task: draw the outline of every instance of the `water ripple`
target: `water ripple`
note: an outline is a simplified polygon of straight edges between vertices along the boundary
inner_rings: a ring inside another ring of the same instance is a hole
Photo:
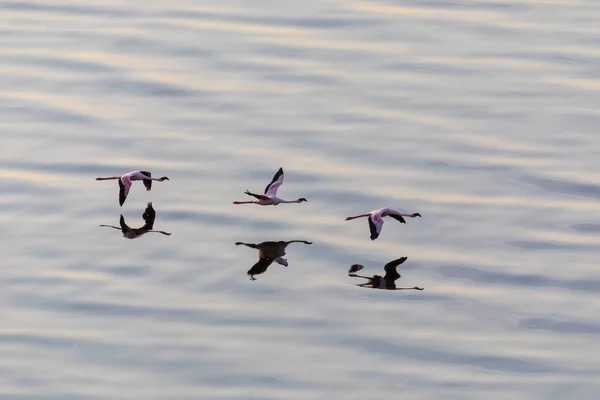
[[[600,334],[600,324],[586,323],[575,321],[562,321],[551,318],[537,317],[532,317],[530,318],[525,318],[520,320],[518,326],[521,328],[525,328],[535,330],[542,330],[560,333],[583,334],[592,334],[596,335]]]
[[[422,347],[407,344],[391,343],[388,341],[362,338],[360,339],[344,339],[340,341],[343,345],[362,348],[370,353],[374,353],[381,357],[388,358],[404,357],[414,361],[431,362],[443,364],[460,365],[464,365],[472,367],[481,368],[492,371],[504,371],[513,373],[532,374],[549,374],[561,372],[563,368],[549,366],[545,363],[534,362],[512,357],[475,354],[472,355]]]
[[[484,270],[475,267],[463,266],[444,266],[435,269],[439,274],[445,277],[452,278],[466,279],[472,282],[480,284],[511,285],[521,286],[529,288],[538,287],[556,288],[596,293],[600,292],[600,280],[587,278],[581,279],[558,279],[542,275],[524,274]]]
[[[284,3],[268,1],[215,3],[205,1],[131,2],[0,0],[0,90],[0,175],[3,195],[0,201],[4,268],[0,268],[0,298],[2,305],[0,392],[11,398],[194,398],[198,396],[233,399],[384,398],[399,392],[410,398],[487,398],[491,392],[505,398],[595,398],[600,361],[590,350],[597,338],[599,222],[597,113],[599,7],[594,2],[557,0],[517,1],[369,1]],[[403,284],[425,286],[424,292],[412,293],[360,289],[347,275],[349,265],[361,262],[370,273],[402,255],[410,258],[400,270]],[[252,282],[245,272],[258,261],[256,252],[236,251],[235,242],[300,239],[315,243],[288,251],[289,268],[279,265]],[[345,223],[345,216],[384,206],[423,213],[423,219],[402,225],[387,222],[380,239],[369,241],[367,222]],[[159,226],[174,235],[128,240],[97,225],[139,218],[148,200],[156,206]],[[124,207],[117,205],[118,185],[98,184],[92,178],[145,168],[172,180],[147,192],[135,184]],[[287,175],[279,194],[284,198],[307,197],[309,202],[275,207],[233,206],[245,189],[262,190],[280,165]]]

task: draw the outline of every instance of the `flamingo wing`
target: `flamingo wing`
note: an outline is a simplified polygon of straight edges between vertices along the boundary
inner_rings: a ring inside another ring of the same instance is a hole
[[[407,257],[401,257],[401,258],[388,262],[384,267],[386,274],[383,279],[390,280],[395,280],[399,278],[400,274],[398,273],[396,268],[407,260]]]
[[[125,234],[131,230],[131,228],[125,223],[125,219],[124,219],[123,215],[120,215],[120,225],[122,233]]]
[[[151,230],[153,229],[153,225],[155,220],[156,214],[155,210],[154,210],[151,202],[148,202],[145,210],[142,216],[145,222],[144,229]]]
[[[265,195],[270,196],[275,196],[279,187],[283,183],[284,177],[283,169],[281,167],[274,176],[270,184],[266,186],[264,193]]]
[[[373,215],[372,215],[368,218],[370,230],[371,234],[370,239],[373,240],[377,239],[381,231],[382,226],[384,222],[377,214]]]
[[[146,191],[151,191],[152,184],[152,180],[150,179],[143,179],[142,181],[146,189]],[[151,172],[147,171],[139,171],[141,174],[149,178],[151,178]]]
[[[128,195],[130,188],[132,184],[131,180],[127,177],[123,177],[119,179],[120,192],[119,193],[119,201],[121,207],[124,203]]]
[[[406,221],[401,215],[395,214],[390,214],[386,215],[388,216],[395,219],[401,223],[406,223]]]
[[[267,269],[273,262],[275,258],[269,257],[265,258],[260,258],[257,263],[252,266],[247,272],[248,275],[252,277],[255,275],[258,275],[264,273]]]
[[[287,259],[284,258],[280,256],[280,257],[275,258],[275,261],[279,264],[284,266],[287,267],[288,265]]]
[[[260,200],[270,200],[270,198],[268,196],[264,195],[260,195],[252,193],[247,190],[246,189],[245,194],[252,196]]]

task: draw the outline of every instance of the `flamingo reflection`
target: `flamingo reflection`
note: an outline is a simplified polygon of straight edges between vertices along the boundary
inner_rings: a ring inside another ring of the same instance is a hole
[[[255,280],[254,275],[258,275],[264,273],[267,269],[274,261],[281,265],[287,267],[288,265],[287,259],[283,258],[287,246],[292,243],[303,243],[308,245],[312,244],[312,242],[301,240],[293,240],[291,241],[268,241],[257,244],[252,243],[236,242],[237,246],[242,245],[259,250],[259,260],[247,272],[251,280]]]
[[[102,227],[108,227],[122,231],[124,237],[130,239],[134,239],[142,236],[147,233],[160,233],[164,235],[172,235],[164,231],[153,230],[153,226],[155,221],[156,216],[156,212],[153,207],[151,202],[148,202],[145,210],[142,216],[145,222],[144,226],[140,228],[130,228],[125,222],[125,220],[122,214],[120,216],[120,227],[109,225],[99,225]]]
[[[374,275],[371,277],[357,275],[355,272],[359,271],[365,267],[359,264],[352,265],[348,273],[349,277],[357,277],[369,280],[365,283],[359,284],[355,286],[377,289],[398,290],[423,290],[423,288],[417,287],[397,287],[395,281],[399,279],[401,276],[397,271],[398,266],[406,261],[408,257],[401,257],[401,258],[391,261],[384,266],[385,274],[384,276]]]

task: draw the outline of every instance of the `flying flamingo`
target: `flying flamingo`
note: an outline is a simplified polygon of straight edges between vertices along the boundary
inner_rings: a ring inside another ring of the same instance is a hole
[[[278,188],[282,185],[284,178],[284,173],[281,167],[274,176],[270,184],[265,187],[264,195],[255,194],[250,192],[246,189],[245,194],[255,197],[258,200],[246,201],[234,201],[233,204],[247,204],[270,205],[277,205],[283,203],[299,203],[308,201],[304,198],[300,198],[296,200],[288,201],[277,197],[276,195]]]
[[[357,275],[353,272],[361,270],[363,266],[358,264],[352,265],[349,272],[349,276],[363,278],[368,280],[368,282],[362,284],[358,284],[355,286],[378,289],[397,290],[423,290],[423,288],[417,287],[396,287],[395,281],[399,279],[401,276],[397,271],[397,266],[407,260],[407,257],[401,257],[401,258],[391,261],[384,266],[384,269],[386,273],[384,277],[378,275],[374,275],[371,277]]]
[[[119,202],[121,207],[126,199],[133,181],[142,180],[145,187],[146,187],[146,191],[150,191],[152,186],[152,180],[160,181],[169,180],[169,177],[153,178],[151,177],[151,173],[147,171],[133,171],[119,176],[107,177],[100,177],[96,178],[97,181],[118,179],[119,183],[120,190],[119,195]]]
[[[421,217],[420,213],[407,214],[403,214],[391,209],[387,208],[376,209],[368,213],[350,217],[346,217],[346,221],[362,217],[368,217],[369,225],[371,234],[370,239],[373,240],[377,239],[381,231],[384,222],[382,217],[388,216],[393,218],[397,220],[402,223],[407,223],[403,217],[411,217],[409,218]]]
[[[256,244],[252,243],[236,242],[236,246],[242,245],[259,250],[259,260],[251,268],[247,273],[250,277],[251,280],[256,280],[253,275],[258,275],[264,273],[267,269],[274,261],[281,265],[287,267],[288,265],[287,259],[282,257],[286,255],[285,250],[288,245],[292,243],[303,243],[308,245],[312,244],[312,242],[301,240],[293,240],[291,241],[269,241]]]
[[[125,222],[123,215],[120,216],[120,227],[109,225],[99,225],[102,227],[108,227],[122,231],[124,237],[130,239],[134,239],[139,237],[149,232],[153,232],[160,233],[164,235],[171,235],[171,233],[160,231],[153,230],[152,231],[156,216],[156,212],[153,207],[151,202],[149,202],[142,216],[145,222],[144,226],[140,228],[130,228]]]

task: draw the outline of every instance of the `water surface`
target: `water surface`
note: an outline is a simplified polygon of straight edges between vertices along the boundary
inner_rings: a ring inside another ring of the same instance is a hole
[[[0,397],[14,399],[371,399],[375,398],[436,399],[593,399],[598,395],[600,282],[600,188],[597,129],[599,122],[600,5],[591,1],[482,1],[459,2],[385,1],[230,1],[223,4],[205,1],[38,1],[0,1],[0,153],[2,252],[0,275]],[[361,289],[347,273],[350,264],[364,264],[364,275],[381,274],[386,262],[406,255],[398,285],[424,287],[424,292]],[[243,190],[261,191],[281,165],[286,179],[278,194],[285,199],[308,198],[307,203],[267,207],[231,205],[233,200],[247,200]],[[387,220],[380,237],[371,243],[366,220],[345,222],[344,217],[385,206],[424,215],[403,225]],[[234,244],[306,240],[312,245],[293,244],[286,248],[287,267],[274,263],[252,281],[246,272],[258,261],[258,251]],[[155,183],[150,194],[135,183],[123,208],[118,206],[118,184],[93,180],[137,169],[148,170],[171,181]],[[132,241],[99,224],[118,225],[121,213],[131,227],[143,226],[142,212],[150,200],[157,212],[154,228],[173,235],[147,234]]]

